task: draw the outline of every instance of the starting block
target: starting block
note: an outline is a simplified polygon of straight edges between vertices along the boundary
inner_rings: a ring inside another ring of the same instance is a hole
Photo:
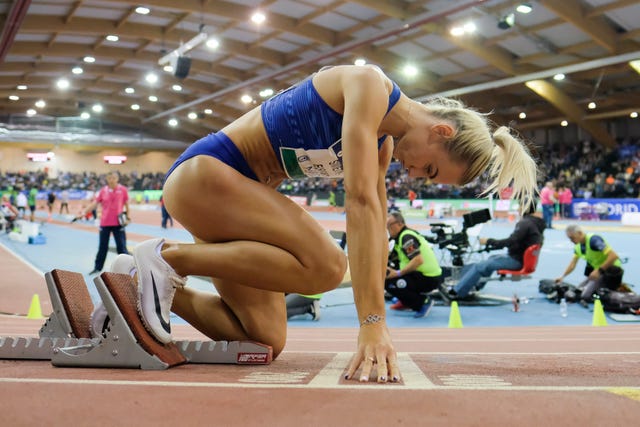
[[[93,305],[82,274],[61,270],[53,270],[44,274],[54,311],[39,331],[40,338],[0,337],[0,359],[17,359],[50,360],[54,366],[71,367],[101,367],[116,368],[165,369],[185,363],[226,364],[269,364],[272,359],[272,347],[260,343],[249,341],[179,341],[165,345],[155,340],[143,326],[136,307],[137,287],[132,278],[125,274],[103,273],[93,280],[109,316],[109,326],[103,336],[91,338],[90,317]]]

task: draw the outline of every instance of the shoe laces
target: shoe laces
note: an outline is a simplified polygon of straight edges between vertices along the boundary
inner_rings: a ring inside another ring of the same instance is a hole
[[[185,277],[181,276],[174,272],[172,272],[169,278],[174,288],[182,288],[186,286],[187,278],[188,277]]]

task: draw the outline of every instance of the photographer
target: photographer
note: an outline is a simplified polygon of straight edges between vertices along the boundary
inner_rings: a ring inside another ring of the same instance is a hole
[[[524,251],[530,246],[536,244],[543,244],[543,232],[546,226],[544,221],[536,215],[536,203],[531,203],[523,213],[522,219],[516,223],[515,228],[511,235],[505,239],[480,238],[480,243],[486,246],[487,251],[507,247],[509,255],[492,255],[487,260],[473,264],[469,264],[463,268],[463,275],[457,284],[452,287],[441,286],[440,291],[445,299],[453,300],[466,297],[473,288],[481,289],[485,284],[479,284],[481,277],[489,277],[493,272],[501,269],[518,270],[522,268]]]
[[[387,275],[385,281],[385,290],[391,295],[399,299],[400,304],[395,306],[397,310],[403,307],[409,308],[415,312],[414,317],[418,318],[425,317],[429,312],[433,304],[433,300],[425,294],[437,288],[442,281],[442,272],[435,255],[430,245],[420,233],[407,227],[401,212],[391,212],[387,220],[387,227],[390,237],[396,241],[389,259],[397,259],[397,269],[387,267]]]

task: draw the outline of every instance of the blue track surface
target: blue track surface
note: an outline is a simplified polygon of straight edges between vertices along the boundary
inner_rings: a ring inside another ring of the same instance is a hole
[[[563,230],[569,221],[555,221],[557,229],[547,230],[538,268],[531,278],[516,282],[491,280],[481,294],[509,299],[515,294],[529,299],[528,304],[522,304],[518,313],[514,312],[512,304],[508,302],[492,306],[461,306],[460,311],[464,327],[576,325],[591,325],[592,312],[575,304],[569,304],[569,315],[564,318],[560,316],[558,305],[547,301],[538,291],[539,279],[558,277],[564,270],[572,257],[572,245],[566,237]],[[55,268],[87,273],[92,269],[98,241],[97,234],[77,228],[57,225],[44,222],[40,231],[48,238],[45,245],[31,245],[10,240],[4,233],[0,237],[0,243],[21,257],[39,271],[44,272]],[[320,327],[355,327],[357,323],[351,288],[340,288],[325,294],[321,300],[322,314],[320,321],[314,322],[305,316],[290,319],[289,326]],[[629,262],[625,264],[625,282],[632,284],[639,283],[640,271],[637,252],[639,237],[637,233],[630,232],[615,223],[582,221],[581,225],[587,230],[597,232],[605,237],[622,258],[628,258]],[[449,306],[436,305],[428,317],[415,320],[410,312],[387,311],[389,327],[448,327]],[[128,225],[128,232],[188,242],[192,240],[184,230],[168,229],[140,224]],[[513,230],[513,223],[494,221],[484,225],[481,236],[505,238]],[[580,282],[584,265],[582,261],[566,281],[576,284]],[[189,285],[204,289],[213,289],[209,282],[196,278],[189,278]],[[344,220],[344,215],[329,213],[316,214],[321,219]],[[85,275],[92,297],[97,300],[97,292],[90,277]],[[427,220],[409,219],[409,225],[427,224]],[[110,265],[116,254],[110,251],[106,265]],[[129,240],[128,244],[131,249],[137,242]],[[609,324],[623,324],[608,318]],[[179,323],[181,319],[175,317],[174,322]],[[43,293],[47,289],[43,281]]]

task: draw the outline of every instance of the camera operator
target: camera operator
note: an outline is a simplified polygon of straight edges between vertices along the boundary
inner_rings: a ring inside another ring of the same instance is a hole
[[[480,243],[486,246],[487,251],[507,247],[508,255],[503,254],[490,256],[487,260],[478,263],[466,265],[462,270],[463,274],[458,283],[451,287],[440,286],[440,292],[445,299],[454,300],[466,297],[474,287],[479,290],[485,285],[479,281],[483,277],[489,277],[493,272],[501,269],[518,270],[522,268],[524,251],[530,246],[536,244],[543,244],[543,232],[546,226],[544,220],[537,215],[535,202],[523,208],[523,216],[516,224],[514,230],[509,237],[502,239],[481,238]]]
[[[396,309],[403,307],[409,308],[415,312],[414,317],[419,318],[427,316],[434,302],[426,294],[439,286],[442,281],[442,271],[431,246],[421,234],[414,230],[407,227],[401,212],[391,212],[387,220],[387,227],[390,237],[394,239],[395,243],[389,259],[397,258],[397,269],[387,267],[387,275],[385,281],[385,290],[391,295],[399,299],[400,304],[396,305]]]

